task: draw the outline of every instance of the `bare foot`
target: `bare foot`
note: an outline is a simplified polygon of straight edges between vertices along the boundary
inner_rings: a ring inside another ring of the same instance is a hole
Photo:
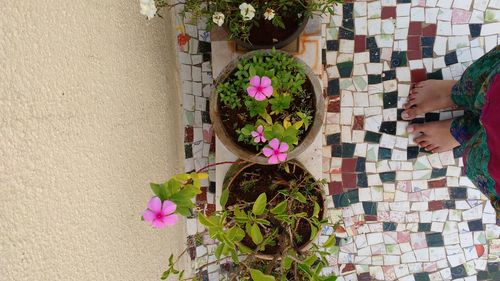
[[[428,80],[416,84],[410,92],[407,103],[403,105],[404,110],[401,116],[404,120],[411,120],[422,114],[437,110],[449,108],[455,106],[451,99],[451,90],[457,81],[451,80]]]
[[[428,151],[432,151],[434,153],[438,152],[442,152],[450,150],[460,145],[452,135],[450,131],[451,124],[453,120],[448,120],[438,121],[421,124],[415,124],[408,126],[407,132],[414,134],[416,136],[414,140],[418,145]]]

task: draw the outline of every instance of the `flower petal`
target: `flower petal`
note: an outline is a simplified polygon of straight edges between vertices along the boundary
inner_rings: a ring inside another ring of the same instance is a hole
[[[252,137],[255,137],[253,138],[260,136],[260,133],[257,131],[252,131],[251,133]]]
[[[258,92],[256,93],[254,98],[258,101],[262,101],[266,99],[266,97],[262,92]]]
[[[261,85],[261,78],[258,76],[257,75],[253,76],[250,80],[250,85],[254,86],[256,87]]]
[[[279,147],[279,152],[284,152],[288,151],[289,147],[287,143],[286,142],[282,142]]]
[[[265,128],[261,125],[260,124],[257,128],[257,132],[260,133],[262,133],[264,129]]]
[[[162,219],[157,219],[153,220],[152,225],[154,228],[161,229],[165,227],[166,225],[165,220],[164,222],[164,218]]]
[[[176,224],[178,220],[178,216],[175,214],[171,214],[173,215],[166,216],[163,221],[167,225],[172,225]]]
[[[247,93],[252,97],[256,97],[255,96],[257,92],[257,88],[253,86],[249,86],[247,89]]]
[[[162,209],[163,213],[167,214],[171,214],[175,212],[176,208],[177,207],[175,203],[169,200],[165,200],[163,203]]]
[[[280,162],[284,162],[286,160],[287,156],[287,154],[285,153],[279,153],[277,157]]]
[[[152,197],[148,204],[148,209],[149,209],[156,213],[161,212],[162,208],[162,204],[160,198],[158,197]]]
[[[262,137],[258,136],[254,138],[254,142],[257,143],[259,143],[261,138]]]
[[[262,149],[262,151],[265,156],[268,157],[272,156],[274,154],[274,150],[270,148],[266,147]]]
[[[268,97],[272,96],[273,92],[273,88],[272,86],[268,86],[268,87],[262,89],[262,93],[267,97]]]
[[[269,145],[272,149],[273,147],[273,150],[278,150],[279,148],[280,143],[278,139],[276,138],[272,139],[269,143]]]
[[[276,155],[274,155],[269,158],[268,159],[268,164],[277,164],[279,163],[278,158]]]
[[[152,222],[156,217],[156,214],[152,211],[148,209],[146,209],[143,213],[143,219],[148,222]]]
[[[264,77],[261,77],[260,86],[263,87],[267,87],[271,86],[272,82],[270,78],[266,76],[262,76]]]
[[[264,143],[267,141],[265,137],[264,136],[263,134],[261,137],[261,141]]]

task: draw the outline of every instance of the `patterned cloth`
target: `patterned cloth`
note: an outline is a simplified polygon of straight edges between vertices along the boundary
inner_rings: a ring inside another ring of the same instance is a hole
[[[500,46],[497,46],[474,63],[465,71],[462,77],[453,88],[451,95],[453,102],[457,105],[464,108],[464,116],[453,120],[451,128],[451,133],[460,144],[464,152],[465,171],[467,175],[485,195],[489,197],[493,206],[497,212],[497,225],[500,225],[500,183],[496,183],[495,179],[500,179],[499,168],[490,166],[490,159],[500,159],[500,147],[491,144],[500,142],[500,129],[491,129],[493,123],[498,123],[498,113],[494,113],[495,109],[500,111],[500,101],[495,98],[495,104],[490,103],[493,94],[496,98],[500,93],[498,78],[500,73]],[[485,121],[485,113],[489,117]]]

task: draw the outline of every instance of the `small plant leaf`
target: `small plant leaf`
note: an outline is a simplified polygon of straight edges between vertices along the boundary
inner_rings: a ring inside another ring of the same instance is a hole
[[[282,214],[286,211],[287,207],[287,201],[283,201],[278,204],[272,209],[271,208],[271,213],[274,214]]]
[[[245,236],[245,232],[240,228],[237,226],[233,226],[228,232],[228,237],[234,242],[238,242],[242,240]]]
[[[263,241],[263,237],[259,227],[257,224],[253,224],[251,228],[251,237],[253,242],[257,245],[259,244]]]
[[[213,222],[209,220],[206,216],[201,213],[198,214],[198,219],[200,222],[202,224],[208,227],[216,226]]]
[[[269,275],[267,275],[263,273],[259,270],[255,269],[250,269],[250,274],[252,278],[253,281],[275,281],[275,279],[273,276]]]
[[[158,197],[163,201],[167,199],[167,193],[166,189],[164,185],[154,183],[150,183],[150,186],[154,194]]]
[[[336,237],[333,235],[331,235],[325,242],[322,246],[322,247],[327,248],[334,246],[336,243]]]
[[[229,191],[228,189],[224,189],[222,192],[220,199],[220,205],[223,207],[225,207],[226,204],[229,196]]]
[[[316,201],[314,204],[313,218],[314,217],[318,218],[320,210],[320,207],[318,203]]]
[[[267,197],[265,193],[261,193],[254,203],[252,210],[253,214],[257,215],[258,216],[263,214],[264,213],[267,202]]]

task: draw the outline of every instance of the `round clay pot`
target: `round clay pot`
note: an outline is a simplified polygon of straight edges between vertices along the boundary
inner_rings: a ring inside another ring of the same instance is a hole
[[[249,58],[258,52],[264,52],[269,53],[273,50],[260,50],[247,53],[232,61],[224,68],[216,80],[210,97],[210,116],[213,126],[214,132],[224,145],[228,149],[235,155],[243,160],[265,165],[268,165],[268,159],[254,151],[253,152],[241,146],[226,130],[222,122],[220,115],[220,110],[219,97],[216,91],[218,85],[224,82],[233,72],[236,68],[241,58]],[[315,113],[313,122],[310,127],[306,136],[302,140],[292,151],[288,152],[287,160],[292,160],[296,158],[312,144],[317,135],[321,131],[325,113],[324,106],[324,100],[321,86],[318,78],[310,67],[298,58],[293,58],[298,62],[303,65],[306,76],[312,86],[314,94]],[[276,52],[287,53],[276,50]]]
[[[268,44],[264,44],[254,43],[237,39],[234,40],[239,46],[247,50],[251,50],[270,49],[274,48],[276,49],[280,49],[288,45],[293,42],[297,38],[298,38],[305,28],[309,19],[306,17],[300,24],[294,27],[294,32],[285,38],[274,43]],[[280,29],[279,27],[275,27],[276,30]]]
[[[229,198],[231,198],[231,190],[233,185],[235,181],[240,175],[244,171],[253,166],[259,166],[265,169],[278,169],[278,166],[261,165],[242,161],[243,162],[239,164],[233,164],[229,169],[224,179],[223,184],[223,189],[229,189]],[[325,214],[325,199],[324,194],[325,193],[321,192],[321,201],[317,201],[321,208],[318,217],[320,221],[324,218]],[[297,249],[299,253],[308,250],[312,246],[312,242],[320,235],[321,231],[320,229],[317,234],[315,239],[309,240]],[[266,260],[273,260],[274,256],[271,254],[265,254],[263,253],[255,255],[259,258]],[[300,162],[296,161],[291,161],[288,165],[295,165],[303,170],[305,173],[310,174],[307,170]],[[289,168],[292,170],[292,167]],[[242,160],[238,160],[238,162]]]

